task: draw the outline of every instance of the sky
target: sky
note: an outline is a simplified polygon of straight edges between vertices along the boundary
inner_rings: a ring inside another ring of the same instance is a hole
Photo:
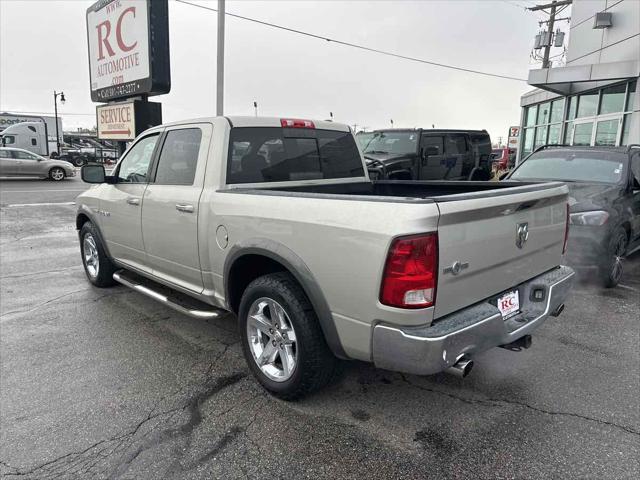
[[[507,135],[509,125],[519,125],[521,95],[532,88],[525,82],[494,78],[398,59],[227,17],[225,43],[225,115],[254,115],[253,102],[258,102],[259,115],[269,116],[326,119],[332,111],[336,121],[370,129],[390,127],[391,118],[395,127],[454,128],[487,129],[494,141]],[[315,1],[269,1],[227,0],[226,11],[332,38],[445,64],[526,79],[530,68],[538,68],[530,62],[531,47],[542,15],[523,10],[535,3],[529,0]],[[79,0],[0,0],[0,111],[53,113],[53,90],[64,91],[67,103],[58,106],[65,130],[95,126],[95,105],[90,98],[85,10],[94,2]],[[163,122],[215,115],[216,63],[216,13],[169,0],[169,19],[172,92],[151,99],[163,103]],[[217,1],[191,0],[215,9]]]

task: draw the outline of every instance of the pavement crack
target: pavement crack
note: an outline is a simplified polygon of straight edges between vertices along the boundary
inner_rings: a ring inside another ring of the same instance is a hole
[[[50,299],[42,303],[36,305],[27,309],[21,310],[16,310],[4,313],[5,314],[0,315],[0,318],[15,314],[23,313],[27,313],[38,309],[51,303],[61,299],[68,296],[78,293],[91,290],[91,288],[85,288],[66,293],[57,297]]]
[[[115,467],[109,478],[116,478],[124,474],[132,463],[145,451],[175,438],[185,437],[189,439],[196,428],[203,420],[201,409],[202,404],[221,391],[241,381],[247,375],[243,372],[237,372],[229,375],[217,378],[204,389],[192,396],[184,405],[173,410],[175,411],[184,410],[188,411],[189,416],[186,422],[176,427],[167,428],[158,432],[143,442],[132,452]],[[178,458],[175,462],[179,462]]]
[[[11,472],[4,475],[21,476],[29,475],[44,470],[49,470],[58,463],[66,463],[63,461],[71,457],[77,458],[104,444],[123,440],[129,437],[135,436],[142,426],[149,421],[161,416],[169,414],[182,408],[175,408],[170,410],[156,414],[149,414],[132,429],[124,433],[105,439],[103,439],[81,450],[72,452],[65,454],[26,470],[21,470],[11,467],[15,472]],[[68,468],[71,468],[75,465],[72,463]],[[96,453],[101,454],[104,449]]]
[[[33,272],[22,274],[13,274],[0,276],[0,280],[3,279],[12,279],[28,277],[48,274],[55,273],[61,273],[69,270],[76,269],[80,270],[82,266],[72,266],[54,270],[43,271]]]
[[[619,429],[633,435],[640,436],[640,432],[630,427],[616,423],[576,413],[570,412],[555,411],[533,406],[525,402],[500,398],[475,399],[467,398],[447,392],[423,386],[410,381],[404,374],[399,374],[404,382],[415,388],[451,398],[469,404],[481,405],[491,407],[498,407],[508,405],[513,405],[529,409],[536,412],[553,416],[565,416],[596,423]]]

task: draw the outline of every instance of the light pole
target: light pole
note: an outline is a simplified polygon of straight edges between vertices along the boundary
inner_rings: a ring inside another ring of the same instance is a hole
[[[253,102],[255,117],[259,116],[258,115],[258,105],[256,101]]]
[[[59,130],[58,121],[57,106],[57,102],[58,96],[60,96],[60,100],[63,105],[66,100],[63,92],[56,92],[54,89],[54,108],[56,128],[56,139],[57,149],[56,153],[58,157],[60,154],[60,145]],[[48,143],[48,138],[47,141]]]
[[[224,111],[223,105],[224,97],[224,48],[225,26],[225,0],[218,0],[217,39],[217,70],[216,93],[216,116],[222,116]]]
[[[390,119],[391,127],[392,129],[394,124],[394,123],[393,119]]]

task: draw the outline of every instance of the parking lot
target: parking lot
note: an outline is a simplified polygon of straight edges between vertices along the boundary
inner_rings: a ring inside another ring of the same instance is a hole
[[[348,363],[333,386],[296,403],[287,403],[271,397],[254,381],[243,360],[233,316],[207,321],[191,319],[121,286],[100,291],[86,281],[80,258],[72,201],[86,186],[77,178],[58,183],[33,180],[0,181],[1,225],[0,245],[1,343],[0,472],[8,478],[530,478],[637,478],[640,473],[640,352],[640,253],[628,258],[620,287],[606,291],[583,280],[576,286],[561,317],[550,319],[534,336],[532,348],[518,353],[496,348],[480,356],[472,374],[463,380],[445,374],[418,377],[386,372],[358,362]]]

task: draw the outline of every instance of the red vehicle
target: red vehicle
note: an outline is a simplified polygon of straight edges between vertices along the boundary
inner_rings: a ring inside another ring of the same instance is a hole
[[[501,170],[505,170],[513,166],[513,160],[515,157],[516,150],[506,147],[502,147],[497,149],[493,149],[491,155],[491,161],[493,169]]]

